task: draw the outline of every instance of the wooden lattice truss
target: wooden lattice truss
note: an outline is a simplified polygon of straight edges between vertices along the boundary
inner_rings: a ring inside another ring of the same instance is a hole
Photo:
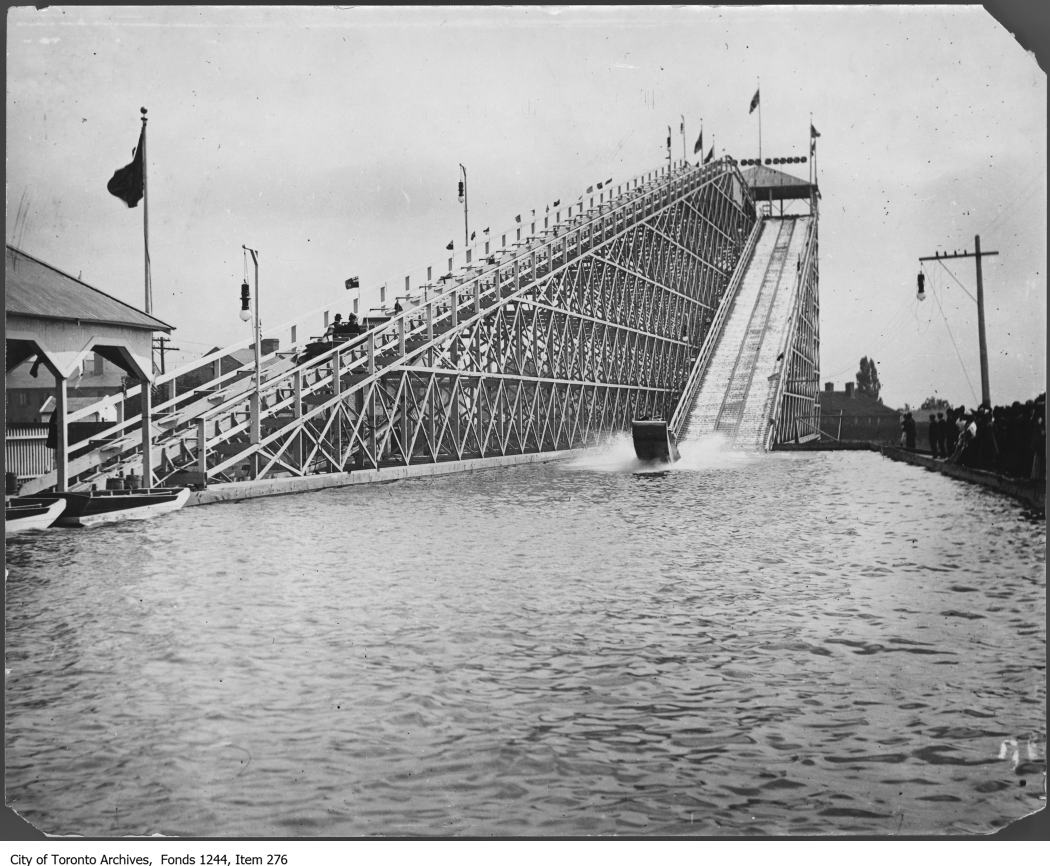
[[[702,168],[683,166],[631,186],[621,195],[442,281],[442,290],[383,324],[304,363],[274,355],[264,363],[258,389],[246,371],[218,374],[202,387],[151,407],[145,393],[147,421],[130,417],[98,446],[69,463],[71,488],[83,487],[143,463],[135,424],[151,429],[150,468],[157,484],[175,480],[187,469],[213,480],[278,477],[568,449],[591,445],[610,433],[627,429],[632,416],[671,417],[756,219],[754,204],[736,166],[727,159]]]

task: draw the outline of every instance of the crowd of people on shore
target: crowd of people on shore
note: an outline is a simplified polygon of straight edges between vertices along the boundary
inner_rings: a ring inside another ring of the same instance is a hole
[[[930,412],[927,431],[929,450],[933,457],[972,468],[985,470],[1016,478],[1045,478],[1045,392],[1032,400],[993,407],[983,404],[972,411],[963,406]],[[916,451],[917,425],[911,413],[907,412],[901,417],[901,446]]]

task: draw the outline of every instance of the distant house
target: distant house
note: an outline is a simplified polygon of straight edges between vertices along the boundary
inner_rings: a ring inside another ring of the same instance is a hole
[[[824,390],[819,394],[821,431],[826,438],[880,442],[897,442],[900,432],[900,416],[898,412],[867,394],[857,391],[854,382],[845,382],[843,391],[835,391],[833,382],[826,382]]]

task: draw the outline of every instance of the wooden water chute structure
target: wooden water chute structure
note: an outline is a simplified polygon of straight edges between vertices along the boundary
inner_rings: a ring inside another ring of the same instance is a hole
[[[778,356],[778,367],[769,375],[776,378],[767,407],[768,429],[764,449],[769,450],[782,443],[804,442],[820,437],[819,395],[820,388],[819,281],[819,189],[815,181],[804,180],[772,167],[768,158],[764,164],[744,167],[743,174],[755,200],[766,215],[782,217],[797,214],[809,216],[803,252],[795,264],[796,274],[790,318]]]
[[[553,452],[593,445],[610,433],[627,431],[634,417],[669,417],[710,334],[712,322],[757,221],[754,202],[737,166],[726,158],[703,166],[678,165],[634,179],[531,224],[521,225],[495,250],[436,281],[405,288],[405,309],[378,319],[374,326],[303,361],[307,325],[293,326],[283,350],[262,353],[258,402],[254,398],[253,370],[222,368],[225,349],[156,379],[157,407],[165,423],[152,425],[151,461],[158,485],[183,483],[188,472],[202,483],[305,477],[316,474],[471,460]],[[110,432],[107,451],[70,462],[70,481],[80,489],[141,465],[141,441],[134,434],[141,419],[129,418]],[[53,481],[45,476],[33,483],[41,491]]]

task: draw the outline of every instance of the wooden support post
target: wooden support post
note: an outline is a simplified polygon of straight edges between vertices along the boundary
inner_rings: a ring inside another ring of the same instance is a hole
[[[56,435],[55,452],[54,457],[56,472],[56,492],[66,492],[68,488],[68,432],[66,419],[67,411],[67,380],[63,377],[56,377],[55,392],[55,406],[54,411]]]
[[[411,465],[410,438],[410,428],[409,419],[411,402],[410,397],[411,380],[408,371],[406,370],[402,373],[403,379],[403,390],[401,410],[401,423],[400,427],[401,447],[404,461],[406,466]]]
[[[148,488],[153,486],[152,435],[152,396],[150,382],[144,379],[140,383],[141,407],[141,422],[142,474],[142,486]]]
[[[296,370],[293,376],[293,417],[297,420],[302,417],[302,369]],[[302,472],[303,450],[303,443],[301,425],[296,434],[296,442],[295,453],[296,465]]]
[[[198,418],[196,422],[197,428],[197,470],[203,477],[206,483],[208,466],[207,457],[207,420],[203,418]]]

